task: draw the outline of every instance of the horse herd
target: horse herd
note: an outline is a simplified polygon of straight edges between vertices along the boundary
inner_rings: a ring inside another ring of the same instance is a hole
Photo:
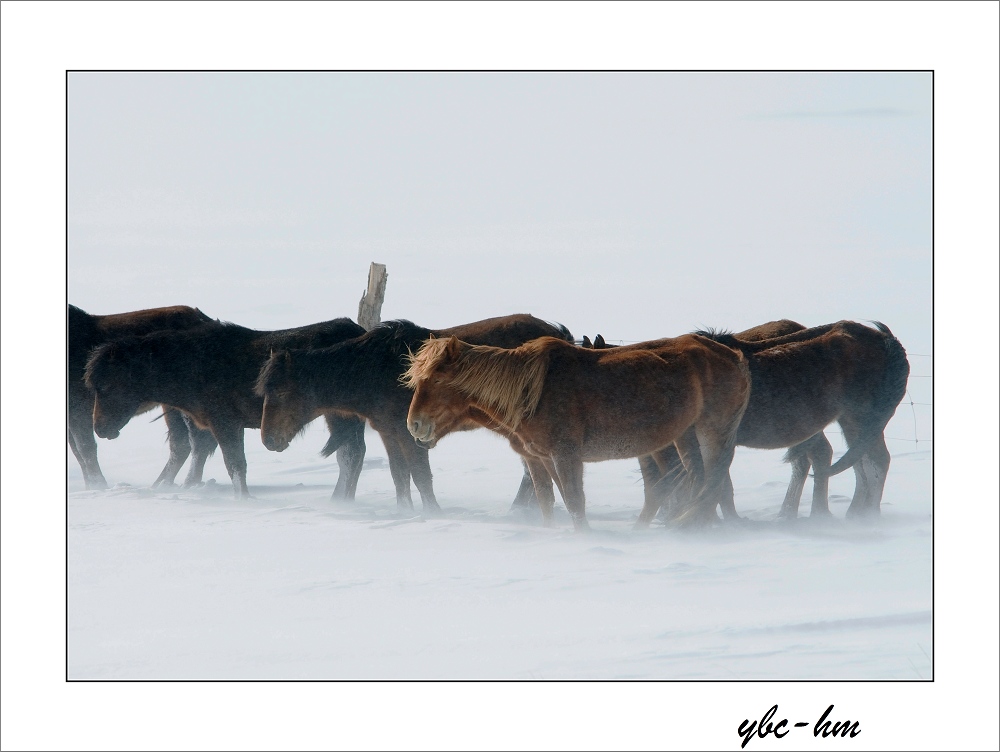
[[[719,506],[725,519],[738,519],[729,471],[736,446],[785,449],[793,470],[780,515],[794,519],[810,466],[814,476],[811,515],[828,515],[828,478],[853,466],[857,485],[847,516],[877,516],[890,460],[882,432],[905,393],[909,369],[905,350],[885,325],[874,321],[874,328],[847,321],[811,328],[783,319],[735,334],[711,330],[623,346],[609,346],[600,335],[577,344],[567,329],[521,313],[439,330],[426,329],[408,321],[389,321],[367,331],[346,317],[288,330],[259,331],[212,319],[197,309],[181,306],[99,316],[68,306],[68,439],[89,488],[107,487],[98,463],[94,434],[113,440],[132,417],[161,404],[168,431],[169,458],[154,485],[173,483],[183,463],[192,456],[185,487],[200,483],[206,459],[219,446],[237,496],[248,496],[244,428],[260,428],[264,446],[279,453],[317,417],[324,416],[330,434],[322,455],[336,454],[340,469],[334,499],[353,500],[365,453],[364,428],[366,420],[384,441],[399,508],[412,509],[410,479],[418,487],[425,515],[438,512],[427,451],[448,433],[484,427],[503,435],[523,460],[524,475],[513,506],[539,506],[545,524],[552,524],[555,483],[577,529],[587,528],[582,463],[638,457],[644,485],[644,504],[636,525],[645,528],[661,509],[676,525],[703,524],[716,520]],[[835,420],[841,427],[849,450],[835,463],[823,429]]]

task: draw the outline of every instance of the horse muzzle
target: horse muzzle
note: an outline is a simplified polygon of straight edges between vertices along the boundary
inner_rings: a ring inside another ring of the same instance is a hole
[[[434,428],[433,424],[424,423],[419,420],[410,420],[407,424],[407,428],[418,446],[427,449],[431,448],[438,442],[434,435]]]
[[[269,451],[282,452],[289,447],[290,442],[286,440],[281,440],[269,435],[262,437],[262,442]]]
[[[98,437],[111,440],[118,438],[120,434],[120,429],[109,429],[105,427],[101,427],[95,426],[95,432]]]

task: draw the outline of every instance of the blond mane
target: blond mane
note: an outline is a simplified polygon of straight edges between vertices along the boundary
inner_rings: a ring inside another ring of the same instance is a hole
[[[409,367],[401,378],[403,384],[413,389],[421,382],[433,376],[445,379],[445,383],[483,405],[496,411],[502,422],[515,431],[520,423],[533,415],[541,395],[549,360],[547,351],[538,339],[511,350],[486,346],[474,346],[460,341],[460,354],[446,375],[436,372],[444,358],[450,339],[433,339],[425,342],[416,354],[409,357]]]

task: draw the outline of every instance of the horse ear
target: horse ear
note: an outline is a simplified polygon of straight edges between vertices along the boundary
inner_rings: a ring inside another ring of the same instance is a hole
[[[445,362],[450,363],[456,361],[460,354],[459,340],[453,336],[448,339],[444,350]]]
[[[584,335],[583,337],[581,346],[589,349],[593,349],[593,344],[588,336]]]
[[[602,335],[600,334],[595,336],[594,345],[595,349],[600,348],[606,348],[607,346],[606,342]]]

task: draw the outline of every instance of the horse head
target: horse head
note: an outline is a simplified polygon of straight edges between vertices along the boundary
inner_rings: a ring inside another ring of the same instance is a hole
[[[407,417],[407,428],[419,446],[429,449],[451,431],[468,427],[469,398],[450,384],[450,378],[461,353],[461,344],[457,338],[437,339],[432,338],[424,343],[416,355],[411,357],[408,369],[399,380],[414,391]]]
[[[267,450],[280,452],[285,450],[295,436],[302,432],[311,421],[320,415],[321,411],[316,405],[304,380],[296,378],[296,360],[290,350],[281,350],[272,353],[260,372],[255,388],[255,393],[263,398],[263,410],[261,420],[261,439]]]
[[[120,435],[120,431],[148,400],[143,393],[147,385],[150,369],[149,360],[133,342],[113,342],[96,348],[88,361],[85,373],[85,383],[95,394],[93,417],[94,432],[101,438],[114,439]]]

